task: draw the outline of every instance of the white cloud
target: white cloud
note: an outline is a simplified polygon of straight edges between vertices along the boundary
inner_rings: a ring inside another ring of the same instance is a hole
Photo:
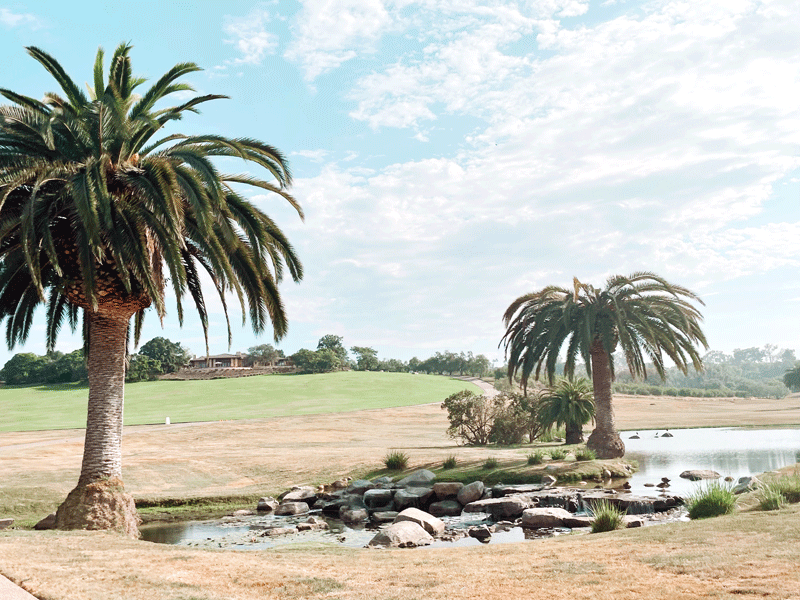
[[[8,29],[26,26],[34,30],[42,27],[42,21],[36,16],[29,13],[17,13],[5,8],[0,8],[0,25],[1,25]]]
[[[268,25],[271,20],[271,16],[266,10],[257,8],[244,17],[224,16],[223,31],[228,37],[225,42],[234,46],[241,56],[226,62],[228,64],[238,65],[242,64],[259,65],[267,55],[274,53],[278,45],[278,36],[268,30]]]

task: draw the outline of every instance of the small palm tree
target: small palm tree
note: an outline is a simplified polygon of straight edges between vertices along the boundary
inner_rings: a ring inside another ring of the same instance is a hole
[[[559,354],[566,342],[565,376],[572,379],[578,357],[583,359],[587,373],[592,379],[596,409],[596,426],[586,445],[597,453],[598,459],[624,456],[624,444],[615,429],[611,390],[614,373],[613,354],[618,345],[622,348],[630,372],[635,376],[647,377],[646,359],[650,360],[659,376],[665,378],[664,354],[685,374],[689,364],[701,371],[702,363],[694,344],[708,345],[699,324],[703,317],[690,301],[703,302],[688,289],[670,283],[653,273],[639,272],[626,277],[617,275],[609,278],[604,289],[598,289],[573,279],[573,290],[552,286],[517,298],[505,311],[504,320],[507,330],[502,340],[508,357],[508,375],[511,380],[518,371],[525,387],[531,374],[537,379],[544,373],[553,383]]]
[[[187,293],[197,308],[204,333],[209,323],[200,275],[206,273],[225,307],[228,292],[235,294],[257,333],[271,324],[276,340],[284,335],[288,324],[278,290],[285,268],[296,282],[302,278],[302,265],[278,225],[237,191],[247,185],[280,195],[302,215],[299,205],[286,190],[292,180],[286,161],[278,150],[257,140],[209,135],[190,136],[174,134],[156,139],[163,126],[196,110],[198,105],[224,96],[199,95],[173,107],[155,108],[169,94],[194,91],[179,79],[201,69],[192,63],[177,64],[139,97],[135,92],[145,81],[133,76],[127,43],[116,48],[105,80],[103,50],[98,51],[88,98],[53,57],[34,47],[26,49],[57,81],[65,97],[49,92],[42,101],[0,88],[0,93],[13,104],[0,107],[0,320],[7,320],[6,337],[9,348],[27,339],[36,307],[45,304],[48,349],[52,349],[64,320],[74,329],[82,319],[88,369],[89,397],[84,457],[78,484],[56,513],[59,528],[114,528],[137,534],[136,514],[131,498],[122,491],[120,446],[127,347],[131,326],[137,343],[146,309],[152,306],[163,320],[168,285],[176,298],[178,321],[183,322],[183,301]],[[267,170],[268,181],[248,175],[221,173],[214,164],[215,157],[238,158]]]
[[[800,391],[800,361],[792,368],[786,371],[783,377],[783,382],[788,388],[794,392]]]
[[[592,388],[590,382],[584,378],[580,378],[574,381],[562,379],[544,392],[541,398],[539,411],[539,417],[543,428],[559,427],[564,426],[566,430],[566,445],[573,445],[583,443],[582,426],[594,419],[595,411]]]

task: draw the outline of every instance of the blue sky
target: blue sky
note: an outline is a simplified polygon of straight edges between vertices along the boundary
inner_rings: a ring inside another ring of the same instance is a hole
[[[122,41],[132,41],[134,71],[153,80],[180,61],[195,61],[205,69],[189,79],[198,92],[230,95],[168,130],[257,137],[282,149],[290,158],[295,178],[294,192],[306,211],[305,223],[277,199],[254,195],[254,201],[277,220],[296,247],[307,270],[303,283],[282,286],[291,328],[279,345],[287,353],[315,346],[323,334],[343,335],[346,346],[374,346],[382,358],[425,358],[440,350],[473,351],[501,361],[502,313],[515,297],[551,284],[570,286],[573,277],[600,286],[610,274],[649,270],[692,289],[704,299],[705,329],[712,349],[725,351],[770,343],[800,352],[800,35],[800,4],[794,0],[615,1],[547,0],[517,2],[333,0],[310,2],[8,2],[0,1],[0,86],[39,98],[56,85],[23,48],[33,44],[56,56],[76,81],[89,81],[98,45],[110,53]],[[180,329],[173,308],[161,328],[154,314],[148,318],[142,341],[160,334],[204,354],[199,322],[191,316]],[[232,352],[272,340],[270,334],[258,338],[235,317]],[[211,353],[228,351],[223,315],[215,312],[210,339]],[[39,318],[25,347],[13,350],[44,353],[44,320]],[[65,331],[58,348],[71,351],[81,343]],[[13,354],[2,347],[0,365]]]

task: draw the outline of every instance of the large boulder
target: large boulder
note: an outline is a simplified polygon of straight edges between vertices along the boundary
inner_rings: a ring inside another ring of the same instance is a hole
[[[760,483],[756,477],[748,476],[738,478],[737,484],[733,487],[731,491],[735,494],[740,494],[757,489],[757,488]]]
[[[721,475],[715,471],[711,470],[688,470],[681,473],[679,477],[693,481],[716,479],[720,479]]]
[[[428,508],[428,512],[435,517],[450,516],[459,516],[461,513],[463,508],[461,504],[455,500],[443,500],[441,501],[431,503]]]
[[[310,509],[307,503],[303,502],[282,502],[275,510],[275,515],[280,516],[288,516],[308,513]]]
[[[367,491],[372,489],[376,487],[375,483],[370,481],[361,479],[362,480],[356,480],[351,483],[346,490],[348,494],[363,495]]]
[[[432,486],[437,476],[432,472],[426,469],[422,469],[413,473],[397,482],[396,485],[400,487],[409,487]]]
[[[513,496],[501,498],[480,500],[467,504],[463,510],[470,513],[476,512],[489,513],[494,520],[511,519],[515,519],[521,516],[526,509],[530,508],[531,505],[529,501],[519,496]]]
[[[317,491],[315,488],[308,486],[297,486],[283,496],[281,500],[283,502],[304,502],[310,506],[316,502],[317,498]]]
[[[531,508],[523,511],[522,516],[522,527],[532,529],[559,527],[565,526],[565,520],[571,518],[572,514],[565,510],[560,508]]]
[[[388,489],[370,489],[365,492],[363,496],[364,505],[371,510],[390,510],[393,505],[394,490]]]
[[[397,512],[393,511],[377,511],[370,514],[370,519],[373,524],[378,525],[389,523],[393,523],[398,514]]]
[[[444,532],[445,526],[444,522],[429,513],[413,508],[407,508],[398,514],[395,519],[395,523],[406,521],[410,521],[416,523],[421,526],[430,534],[434,536],[439,536]]]
[[[420,508],[424,507],[433,494],[432,488],[424,487],[410,487],[396,491],[394,498],[394,502],[398,512],[409,507]]]
[[[411,521],[400,521],[390,525],[376,534],[369,543],[368,545],[372,547],[382,546],[385,547],[397,547],[401,548],[422,546],[431,544],[434,539],[423,527],[416,523]]]
[[[432,488],[435,496],[439,500],[447,500],[456,498],[459,492],[464,486],[464,484],[460,482],[439,482],[434,484]]]
[[[461,488],[457,495],[458,502],[465,506],[470,503],[481,499],[484,493],[485,487],[483,481],[475,481]]]
[[[361,523],[365,521],[369,518],[368,511],[364,508],[353,506],[342,506],[339,513],[339,517],[344,523],[349,525]]]
[[[270,497],[261,497],[258,502],[257,507],[257,511],[262,512],[271,512],[278,508],[280,503],[274,498]]]
[[[11,526],[13,524],[14,520],[13,518],[2,518],[4,519],[0,519],[0,530],[4,529]]]

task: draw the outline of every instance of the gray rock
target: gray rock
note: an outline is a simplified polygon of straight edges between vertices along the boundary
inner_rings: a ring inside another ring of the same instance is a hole
[[[623,522],[626,528],[633,528],[642,527],[644,524],[644,520],[640,516],[632,515],[623,515]]]
[[[434,539],[425,529],[416,523],[409,521],[401,521],[390,525],[374,536],[368,545],[372,547],[382,546],[385,547],[397,547],[401,548],[422,546],[431,544]]]
[[[275,499],[271,497],[263,497],[258,500],[257,510],[260,512],[270,512],[274,511],[278,507],[280,503]]]
[[[483,543],[487,543],[491,540],[492,532],[487,526],[483,525],[469,528],[468,533],[469,537],[477,539]]]
[[[715,471],[709,470],[688,470],[681,473],[679,477],[692,481],[696,481],[710,479],[718,479],[722,476]]]
[[[249,516],[256,514],[256,512],[248,509],[240,509],[242,510],[237,510],[232,513],[232,516],[236,517],[240,517]]]
[[[305,522],[299,523],[296,525],[298,531],[326,530],[329,529],[329,525],[325,520],[320,517],[316,516],[310,516]]]
[[[35,530],[46,530],[55,529],[56,523],[56,513],[52,513],[47,516],[39,521],[34,527]]]
[[[398,514],[400,514],[395,511],[376,511],[369,516],[373,524],[378,524],[393,523]]]
[[[299,531],[293,527],[273,527],[265,530],[261,535],[263,537],[271,537],[276,536],[289,535],[297,533]]]
[[[354,481],[348,486],[347,491],[348,494],[363,495],[367,491],[372,489],[376,487],[374,483],[370,481],[361,479]]]
[[[341,506],[339,513],[339,518],[346,524],[355,524],[363,522],[369,518],[369,514],[365,508],[346,506]]]
[[[490,514],[495,520],[506,519],[515,519],[521,516],[525,510],[531,506],[530,502],[519,496],[514,496],[495,499],[490,499],[480,500],[467,504],[464,508],[464,512],[480,512]]]
[[[398,511],[411,507],[418,508],[423,507],[433,494],[432,488],[422,487],[409,487],[409,488],[398,490],[394,496],[394,502]]]
[[[434,516],[438,517],[447,516],[460,516],[463,506],[458,502],[454,500],[445,500],[431,503],[427,511]]]
[[[393,504],[394,490],[388,489],[370,489],[365,492],[363,496],[363,501],[366,507],[371,510],[390,509]]]
[[[307,513],[310,511],[309,506],[304,502],[284,502],[279,505],[275,511],[275,515],[280,516],[288,516]]]
[[[304,502],[310,506],[316,502],[317,498],[317,489],[307,486],[299,486],[294,488],[282,497],[281,502]]]
[[[438,500],[445,500],[457,497],[458,493],[464,486],[464,484],[460,482],[440,482],[434,484],[432,489],[435,495]]]
[[[740,477],[738,480],[736,485],[732,488],[732,492],[737,495],[740,494],[757,489],[760,482],[756,477]]]
[[[551,475],[543,475],[541,479],[541,483],[546,486],[553,485],[557,482],[557,478]]]
[[[592,521],[592,517],[584,516],[577,516],[570,513],[568,517],[564,517],[562,520],[563,526],[573,529],[576,528],[591,527]]]
[[[13,524],[14,520],[13,518],[2,518],[4,519],[0,519],[0,530],[10,527]]]
[[[421,526],[430,534],[434,536],[439,536],[445,530],[445,525],[443,521],[428,513],[415,508],[407,508],[398,514],[394,522],[397,523],[405,521],[410,521],[416,523]]]
[[[465,486],[458,492],[457,497],[458,502],[464,505],[480,500],[484,494],[485,487],[482,481],[475,481]]]
[[[531,484],[509,485],[498,484],[493,487],[492,490],[493,497],[498,498],[502,497],[541,491],[545,486],[541,484]]]
[[[572,517],[572,514],[563,509],[557,508],[532,508],[524,510],[522,514],[522,522],[521,524],[523,528],[534,529],[566,526],[564,520]]]
[[[387,476],[382,476],[384,477],[377,478],[371,481],[371,482],[378,486],[385,485],[389,485],[393,484],[393,480],[392,478]]]
[[[436,478],[436,475],[432,472],[426,469],[422,469],[413,473],[397,482],[396,485],[400,487],[416,487],[432,485]]]

